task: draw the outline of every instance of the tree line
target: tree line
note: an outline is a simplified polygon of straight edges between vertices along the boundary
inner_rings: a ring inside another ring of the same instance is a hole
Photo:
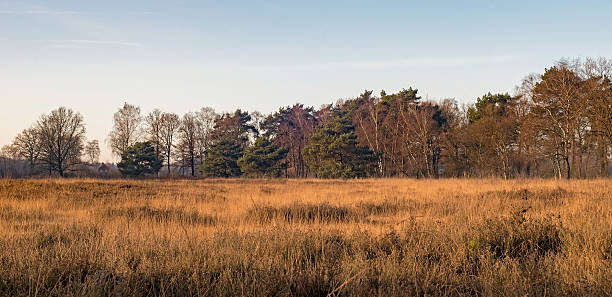
[[[317,109],[300,104],[284,107],[268,115],[240,110],[221,114],[209,107],[182,115],[155,110],[143,116],[139,107],[126,103],[113,115],[113,127],[107,141],[114,154],[122,158],[117,166],[123,175],[132,176],[273,177],[359,178],[366,177],[473,177],[496,176],[504,178],[525,177],[583,178],[609,175],[612,140],[612,59],[560,60],[541,74],[533,74],[525,77],[512,95],[488,93],[476,99],[475,103],[461,106],[453,99],[423,100],[412,87],[395,93],[365,91],[357,97],[338,101]],[[12,144],[3,148],[4,159],[21,160],[30,175],[45,173],[66,176],[84,164],[96,164],[100,152],[98,140],[86,140],[83,116],[69,109],[61,107],[43,116],[31,127],[17,135]]]

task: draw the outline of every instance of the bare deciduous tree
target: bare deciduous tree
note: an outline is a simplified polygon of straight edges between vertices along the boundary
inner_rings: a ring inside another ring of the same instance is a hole
[[[147,136],[148,141],[152,143],[155,149],[155,155],[157,159],[161,159],[162,144],[161,141],[161,129],[162,113],[159,109],[155,109],[147,115],[145,119],[146,124],[144,129]]]
[[[197,152],[201,162],[205,159],[207,150],[212,142],[211,134],[214,129],[215,124],[215,120],[218,116],[214,109],[210,107],[204,107],[199,111],[195,113],[199,122],[198,126],[197,137]]]
[[[98,162],[100,154],[100,149],[98,140],[90,140],[92,141],[88,141],[84,149],[84,153],[87,160],[90,164],[95,164]]]
[[[131,146],[140,140],[141,133],[140,126],[142,121],[142,117],[140,113],[140,107],[139,107],[125,103],[123,107],[118,110],[114,115],[113,122],[114,120],[113,129],[109,135],[111,149],[115,155],[119,156]]]
[[[29,174],[32,174],[39,159],[41,149],[41,145],[40,136],[37,130],[33,127],[21,131],[21,133],[16,136],[11,147],[14,157],[28,161],[29,169]]]
[[[172,153],[174,146],[174,138],[176,134],[180,127],[181,123],[179,116],[173,113],[164,113],[161,115],[160,134],[160,141],[162,146],[163,152],[162,152],[165,159],[168,170],[168,177],[171,173],[171,167]]]
[[[70,109],[63,107],[54,110],[48,115],[42,115],[37,124],[36,129],[40,138],[41,144],[41,161],[45,163],[50,171],[56,172],[62,177],[76,165],[80,163],[80,157],[82,152],[85,139],[85,128],[82,116]]]
[[[582,97],[582,81],[578,75],[564,64],[560,64],[547,70],[542,76],[542,80],[535,85],[532,101],[534,102],[533,112],[541,119],[543,124],[540,128],[545,134],[549,148],[548,153],[556,169],[557,177],[560,178],[563,165],[565,166],[566,176],[569,180],[571,176],[571,159],[574,147],[576,144],[575,139],[579,129],[581,120],[585,110],[584,101]]]
[[[179,148],[181,155],[182,160],[184,164],[189,166],[191,170],[191,176],[195,176],[195,169],[197,152],[197,148],[198,140],[197,138],[201,123],[199,122],[198,118],[194,113],[190,112],[191,113],[187,113],[183,116],[179,130],[180,135]]]

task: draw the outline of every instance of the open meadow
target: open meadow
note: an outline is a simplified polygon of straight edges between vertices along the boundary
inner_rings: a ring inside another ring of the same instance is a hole
[[[564,181],[548,180],[454,179],[432,180],[395,179],[331,180],[252,180],[248,179],[190,180],[103,180],[93,179],[17,180],[0,180],[0,295],[11,296],[336,296],[612,296],[612,182],[608,179]]]

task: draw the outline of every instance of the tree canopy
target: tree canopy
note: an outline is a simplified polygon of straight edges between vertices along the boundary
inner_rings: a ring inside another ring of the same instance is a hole
[[[315,108],[298,103],[283,107],[267,115],[257,111],[237,110],[218,114],[210,106],[180,115],[154,109],[143,118],[140,114],[140,107],[125,103],[113,116],[113,126],[108,142],[112,151],[120,156],[141,139],[147,139],[154,148],[156,159],[164,159],[168,176],[183,175],[210,177],[278,177],[299,178],[412,177],[421,178],[486,176],[579,178],[611,175],[612,171],[612,59],[561,60],[539,74],[532,74],[525,77],[512,94],[488,92],[468,104],[461,105],[452,98],[434,100],[420,97],[418,89],[410,87],[393,92],[366,90],[356,97],[343,99]],[[80,114],[63,107],[41,117],[31,128],[22,131],[1,151],[21,167],[19,176],[84,174],[99,157],[99,145],[96,139],[86,142],[84,121]]]
[[[325,178],[346,178],[365,177],[369,175],[374,167],[374,153],[368,148],[357,143],[357,136],[354,131],[354,127],[351,122],[349,115],[341,110],[334,110],[334,116],[323,126],[318,128],[311,139],[311,143],[305,149],[305,157],[316,177]]]
[[[241,170],[246,177],[280,177],[286,168],[286,163],[284,160],[288,152],[288,149],[282,149],[265,137],[258,137],[255,142],[243,155],[238,161]]]
[[[157,174],[162,166],[162,160],[158,159],[157,160],[155,147],[152,143],[147,141],[148,142],[138,142],[127,148],[121,156],[121,160],[117,165],[122,175],[130,177],[142,177]]]
[[[211,145],[208,151],[208,155],[203,164],[199,167],[205,177],[239,177],[242,173],[238,164],[238,160],[242,154],[242,149],[240,143],[237,141],[228,137],[222,137]]]

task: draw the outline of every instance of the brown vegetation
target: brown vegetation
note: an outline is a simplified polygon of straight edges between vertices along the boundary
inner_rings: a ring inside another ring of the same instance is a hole
[[[343,296],[545,296],[611,296],[612,289],[612,184],[606,179],[566,181],[540,180],[406,180],[402,179],[328,180],[194,180],[140,181],[78,179],[74,180],[0,180],[0,296],[49,296],[84,295],[163,296],[167,295],[224,296]]]

